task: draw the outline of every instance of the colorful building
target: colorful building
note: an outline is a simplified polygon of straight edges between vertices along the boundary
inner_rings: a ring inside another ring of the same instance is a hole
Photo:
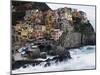
[[[62,31],[59,29],[53,29],[51,33],[52,40],[53,39],[56,41],[59,39],[63,32],[64,31]]]

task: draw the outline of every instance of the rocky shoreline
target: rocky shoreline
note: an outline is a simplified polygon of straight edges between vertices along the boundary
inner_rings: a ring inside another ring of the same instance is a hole
[[[68,53],[68,56],[62,56],[64,57],[56,56],[52,57],[54,58],[50,58],[39,60],[36,59],[32,60],[25,60],[15,61],[12,65],[12,70],[13,70],[17,69],[21,67],[25,68],[29,65],[30,65],[34,66],[39,65],[44,62],[45,62],[44,68],[45,67],[47,67],[51,65],[51,62],[55,62],[56,63],[61,62],[65,60],[71,59],[71,57]]]

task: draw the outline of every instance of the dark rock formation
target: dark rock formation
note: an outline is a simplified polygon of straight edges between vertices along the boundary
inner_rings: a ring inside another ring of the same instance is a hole
[[[96,45],[96,33],[94,32],[91,33],[83,34],[82,40],[82,44],[85,45]]]
[[[47,53],[45,52],[41,52],[40,55],[41,58],[46,59],[47,57]]]
[[[65,51],[64,47],[58,46],[57,45],[56,54],[57,55],[61,56],[65,55]]]
[[[69,32],[71,31],[69,30],[66,32],[64,32],[58,41],[58,45],[62,45],[60,46],[68,48],[73,48],[82,46],[87,45],[95,45],[96,43],[96,33],[95,33],[93,28],[90,22],[88,20],[86,23],[82,23],[80,22],[73,24],[74,28],[73,31]],[[68,25],[66,26],[65,24],[66,28]]]
[[[30,53],[29,55],[31,56],[29,57],[36,58],[40,57],[40,49],[35,49],[31,52]]]
[[[89,33],[94,32],[94,30],[90,22],[88,21],[85,23],[80,23],[82,22],[76,23],[74,25],[74,30],[75,32],[79,32],[84,34],[85,33]]]

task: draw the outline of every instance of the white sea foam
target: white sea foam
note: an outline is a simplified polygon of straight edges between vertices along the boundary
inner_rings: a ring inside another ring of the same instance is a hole
[[[39,72],[43,72],[52,71],[56,71],[71,70],[75,70],[90,69],[94,69],[95,67],[95,46],[84,46],[86,47],[82,47],[78,49],[73,49],[75,50],[71,49],[70,51],[72,58],[73,59],[71,59],[67,61],[68,60],[61,62],[57,63],[51,62],[51,66],[45,67],[44,66],[45,62],[33,67],[32,65],[27,66],[26,68],[22,68],[22,67],[18,69],[12,71],[13,74],[20,73],[24,73]]]

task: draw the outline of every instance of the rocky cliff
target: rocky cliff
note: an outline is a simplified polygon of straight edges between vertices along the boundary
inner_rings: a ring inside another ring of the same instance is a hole
[[[72,27],[69,29],[68,27],[67,32],[64,32],[58,41],[58,45],[61,45],[62,47],[69,48],[73,48],[87,45],[95,45],[96,43],[96,33],[95,33],[93,28],[90,22],[88,21],[85,23],[80,23],[82,22],[77,23],[73,23]],[[65,25],[67,28],[68,24],[71,26],[70,23],[68,23]],[[71,28],[71,32],[70,30]]]

